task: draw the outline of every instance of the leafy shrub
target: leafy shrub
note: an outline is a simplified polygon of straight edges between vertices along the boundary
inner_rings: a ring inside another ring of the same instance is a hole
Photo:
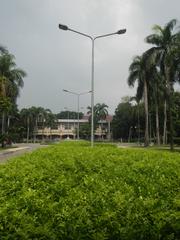
[[[150,239],[154,240],[159,239],[179,239],[180,233],[180,217],[179,213],[180,205],[180,197],[179,193],[180,181],[180,157],[179,153],[162,152],[153,150],[149,151],[140,149],[117,149],[113,145],[99,144],[92,149],[87,142],[65,142],[58,145],[48,147],[23,156],[15,159],[4,165],[0,165],[0,239],[99,239]]]

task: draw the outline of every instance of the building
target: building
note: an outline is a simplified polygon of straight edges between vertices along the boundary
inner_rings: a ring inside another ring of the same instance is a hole
[[[55,140],[62,139],[68,139],[66,138],[76,139],[77,137],[78,120],[76,119],[58,119],[54,125],[54,127],[48,127],[38,126],[38,128],[35,132],[34,134],[35,134],[37,139],[57,139]],[[98,125],[94,133],[96,139],[111,139],[111,127],[110,125],[113,117],[108,115],[106,119],[98,122]],[[79,119],[80,130],[83,125],[85,125],[89,124],[88,119],[86,116],[82,119]]]

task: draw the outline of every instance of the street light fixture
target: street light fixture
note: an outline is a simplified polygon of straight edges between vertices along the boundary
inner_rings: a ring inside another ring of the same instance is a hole
[[[77,105],[78,119],[77,135],[77,137],[78,141],[79,139],[79,100],[80,96],[86,94],[91,93],[91,91],[84,92],[78,93],[74,92],[64,89],[63,90],[64,92],[76,95],[77,97]]]
[[[67,31],[68,30],[75,33],[79,34],[88,38],[91,39],[92,45],[92,56],[91,73],[91,145],[93,148],[94,142],[94,43],[96,39],[110,36],[114,35],[118,34],[116,35],[124,34],[126,31],[126,29],[121,29],[115,32],[103,35],[101,35],[94,37],[83,33],[72,29],[67,26],[68,25],[59,24],[59,29]]]

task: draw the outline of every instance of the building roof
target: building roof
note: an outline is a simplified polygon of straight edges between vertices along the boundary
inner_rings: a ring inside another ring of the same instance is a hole
[[[78,119],[58,119],[58,122],[61,123],[78,123]],[[113,116],[111,115],[107,115],[106,119],[98,121],[100,122],[98,123],[104,123],[111,122],[113,118]],[[84,115],[82,119],[79,119],[79,123],[88,123],[89,119],[90,116],[88,115]]]
[[[58,122],[61,123],[78,123],[78,119],[58,119]],[[79,119],[79,123],[86,123],[89,121],[86,119]]]

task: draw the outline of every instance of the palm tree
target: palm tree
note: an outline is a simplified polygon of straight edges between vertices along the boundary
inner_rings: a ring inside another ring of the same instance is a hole
[[[173,88],[173,84],[175,81],[175,76],[177,72],[177,62],[179,62],[180,61],[175,58],[177,51],[178,48],[179,50],[180,36],[180,32],[175,32],[175,27],[178,21],[174,19],[169,22],[162,28],[161,26],[157,25],[154,26],[153,29],[155,33],[150,35],[146,38],[146,42],[155,45],[155,47],[151,48],[151,51],[153,55],[157,55],[159,59],[159,65],[161,70],[161,74],[163,75],[165,82],[164,84],[168,103],[170,130],[170,142],[171,150],[173,150],[173,130],[172,109],[172,102]],[[166,123],[166,117],[165,115],[164,122],[164,133],[165,135]],[[166,106],[166,99],[165,101],[165,108]],[[166,110],[165,113],[166,115]]]
[[[46,118],[45,116],[46,121],[45,122],[46,126],[50,128],[50,138],[52,139],[51,129],[56,126],[57,122],[57,119],[55,113],[54,115],[50,109],[45,109],[46,116],[45,114]]]
[[[108,106],[104,103],[100,104],[102,103],[96,103],[98,104],[94,105],[94,125],[96,130],[97,125],[100,120],[105,120],[107,115],[108,115],[108,109],[107,111]],[[88,109],[87,113],[89,116],[89,121],[91,118],[91,107],[89,106],[86,108]],[[103,126],[101,122],[101,129],[103,129]]]
[[[138,99],[142,99],[143,96],[144,98],[145,117],[145,134],[144,145],[147,146],[149,145],[149,126],[148,107],[148,91],[147,70],[146,55],[144,54],[141,56],[136,56],[130,66],[129,69],[128,85],[132,87],[134,87],[135,82],[137,81],[138,85],[137,90],[137,94],[136,94]]]
[[[17,98],[19,94],[19,90],[22,86],[23,88],[23,77],[27,76],[26,75],[26,73],[22,70],[18,68],[16,68],[16,65],[14,60],[14,56],[8,53],[8,51],[4,48],[1,47],[0,50],[1,55],[0,56],[0,94],[1,98],[8,99],[12,102],[10,103],[15,103]],[[5,120],[5,112],[7,111],[3,111],[2,114],[2,133],[6,132],[5,131],[5,126],[4,128]]]
[[[32,111],[31,113],[30,109],[23,108],[20,112],[20,117],[21,115],[22,120],[24,120],[26,128],[26,140],[27,144],[29,142],[30,134],[30,127],[32,120]]]
[[[135,115],[135,119],[137,119],[137,123],[138,137],[138,144],[140,144],[140,99],[136,96],[132,96],[134,97],[130,97],[130,101],[128,102],[132,103],[133,101],[135,102],[135,106],[134,110],[133,115]]]
[[[149,103],[150,101],[153,109],[155,107],[156,133],[156,141],[157,145],[160,145],[160,135],[159,118],[159,107],[160,99],[162,98],[163,94],[162,76],[161,75],[158,68],[157,67],[154,63],[154,62],[149,61],[152,59],[150,58],[148,62],[149,62],[149,70],[151,73],[149,81]]]
[[[7,49],[3,46],[0,45],[0,54],[8,53]]]
[[[8,53],[7,53],[0,55],[0,78],[3,79],[6,90],[6,96],[10,97],[11,98],[13,102],[15,102],[19,94],[19,90],[23,87],[23,79],[26,75],[26,74],[23,70],[16,67],[15,59],[14,56]]]
[[[108,106],[104,103],[100,104],[101,103],[97,103],[95,109],[95,114],[97,117],[98,121],[101,121],[101,135],[102,133],[101,137],[103,138],[103,120],[105,120],[108,114],[108,109],[107,111]]]
[[[108,109],[107,111],[108,106],[106,104],[102,103],[103,104],[97,103],[95,106],[95,113],[98,117],[99,120],[103,120],[107,118],[106,117],[108,114]]]

